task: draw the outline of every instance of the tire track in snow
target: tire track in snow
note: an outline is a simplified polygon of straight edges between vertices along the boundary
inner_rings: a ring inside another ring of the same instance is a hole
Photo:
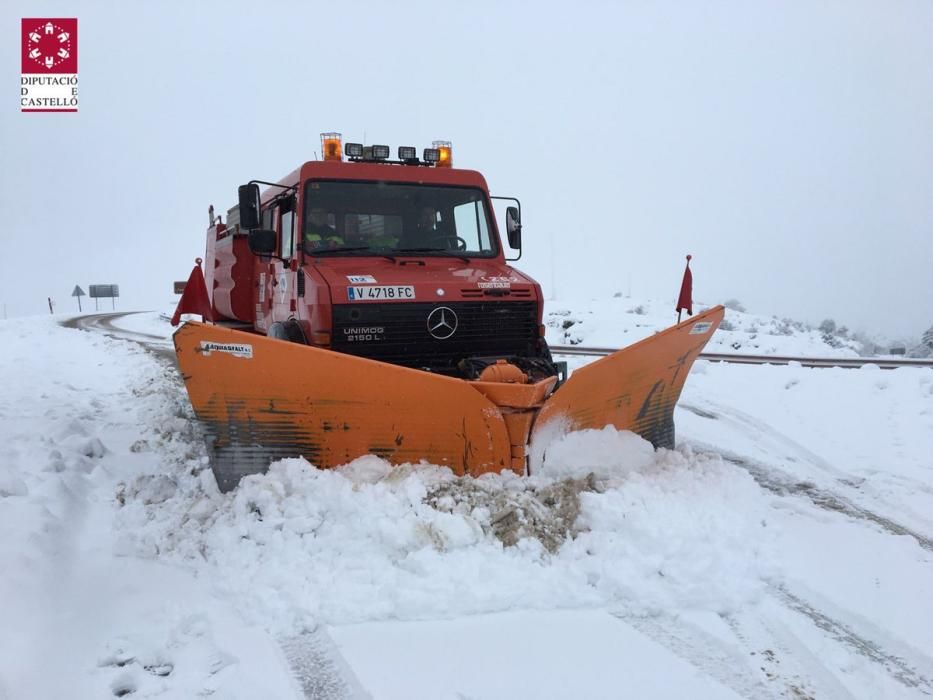
[[[738,648],[731,648],[724,642],[696,626],[684,623],[671,616],[663,615],[653,616],[633,615],[622,612],[610,613],[663,646],[679,657],[747,700],[773,700],[776,696],[774,689],[767,687],[765,676],[756,677],[753,667],[749,664],[747,655]]]
[[[855,700],[855,698],[806,643],[794,634],[774,615],[767,615],[757,610],[752,615],[748,612],[722,614],[721,619],[754,661],[758,671],[770,682],[778,682],[782,685],[780,697],[789,697],[798,700],[814,700],[828,697],[840,700]]]
[[[840,621],[810,604],[804,598],[782,586],[772,586],[769,591],[771,604],[719,616],[736,640],[731,644],[693,624],[668,615],[646,616],[615,612],[611,613],[747,700],[790,697],[805,700],[828,697],[854,700],[855,696],[840,681],[817,651],[791,631],[782,619],[781,611],[801,616],[821,634],[878,666],[891,678],[903,686],[928,696],[933,695],[933,680],[918,668],[931,665],[930,660],[909,649],[890,651],[890,646],[899,647],[895,640],[888,640],[885,646],[857,631],[853,625]]]
[[[843,495],[801,479],[773,465],[695,441],[686,441],[697,453],[718,457],[747,471],[760,487],[781,497],[803,497],[820,509],[841,514],[858,521],[869,523],[892,535],[912,537],[922,549],[933,552],[933,538],[855,503]],[[933,660],[907,650],[897,653],[887,650],[884,645],[858,632],[852,623],[844,623],[809,603],[801,596],[782,585],[771,587],[772,598],[785,609],[803,616],[826,636],[884,669],[886,674],[905,687],[918,690],[925,695],[933,695],[933,674],[917,671],[919,667],[933,668]],[[731,422],[741,429],[767,435],[796,452],[814,466],[831,475],[838,481],[845,483],[836,469],[801,445],[750,417],[737,414]],[[724,414],[681,403],[682,408],[709,420],[732,419],[732,412],[717,406]],[[733,616],[730,625],[738,636],[742,634],[741,618]],[[890,639],[885,646],[898,646],[896,641]],[[791,633],[785,629],[784,637]],[[883,634],[875,630],[874,635]]]
[[[916,669],[921,663],[921,659],[908,660],[904,658],[910,652],[894,653],[885,650],[879,643],[859,634],[851,625],[844,623],[815,608],[801,597],[793,593],[783,586],[778,586],[772,589],[772,594],[783,606],[808,618],[816,627],[841,644],[885,669],[890,676],[908,688],[915,688],[926,695],[933,695],[933,680]],[[930,665],[930,659],[922,659],[926,664]]]
[[[64,320],[59,324],[66,328],[100,333],[108,337],[120,340],[135,342],[161,359],[168,359],[175,365],[176,361],[174,348],[171,339],[162,336],[119,328],[113,323],[120,318],[140,312],[113,312],[107,313],[80,316]]]
[[[320,628],[316,631],[278,640],[279,645],[299,686],[305,700],[367,700],[371,697],[365,691],[327,633]]]
[[[687,440],[688,444],[698,453],[709,456],[716,456],[747,471],[763,489],[780,496],[801,496],[821,509],[839,513],[855,519],[871,523],[892,535],[912,537],[924,550],[933,552],[933,538],[865,507],[838,493],[797,477],[774,465],[766,463],[701,442]],[[754,424],[754,430],[773,435],[799,452],[811,463],[825,471],[832,473],[839,480],[836,470],[805,448],[774,431]],[[690,405],[681,405],[686,409],[702,417],[713,420],[721,419],[719,415]]]
[[[892,535],[912,537],[924,550],[933,552],[933,539],[901,524],[858,505],[840,495],[819,487],[810,482],[800,480],[769,465],[727,452],[704,449],[696,452],[706,455],[718,455],[725,461],[740,467],[749,473],[761,487],[779,496],[801,496],[823,510],[832,511],[873,524]]]
[[[903,512],[898,503],[890,504],[883,495],[872,490],[864,491],[859,487],[864,479],[853,480],[851,474],[840,470],[805,446],[770,426],[766,423],[748,414],[733,408],[707,402],[709,411],[693,405],[682,405],[687,410],[704,418],[723,421],[733,426],[746,436],[754,436],[772,441],[774,445],[789,451],[787,459],[794,463],[799,463],[798,456],[807,464],[822,472],[842,486],[850,489],[860,496],[868,496],[877,504],[883,505],[892,512]],[[909,480],[910,489],[931,493],[930,488],[925,483]],[[933,520],[918,518],[916,514],[912,514],[916,524],[922,523],[926,527],[933,527]],[[899,477],[898,481],[905,481]]]

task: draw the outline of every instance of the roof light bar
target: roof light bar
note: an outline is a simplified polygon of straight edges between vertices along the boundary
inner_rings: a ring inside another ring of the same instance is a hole
[[[321,134],[323,159],[326,161],[341,161],[342,157],[341,134],[337,132],[326,132]]]
[[[369,146],[356,142],[342,144],[342,135],[338,132],[323,132],[321,137],[323,160],[328,161],[342,161],[345,154],[350,161],[383,161],[389,159],[392,151],[388,145],[380,144]],[[450,141],[434,141],[431,148],[424,148],[422,155],[422,161],[419,161],[417,148],[412,146],[398,146],[398,159],[404,163],[417,165],[421,163],[438,167],[452,167],[452,150]]]
[[[439,157],[435,167],[439,167],[452,168],[452,147],[450,141],[433,141],[432,146],[439,151]]]

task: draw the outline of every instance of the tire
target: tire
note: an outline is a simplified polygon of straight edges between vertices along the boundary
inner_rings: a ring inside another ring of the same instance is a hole
[[[302,325],[295,319],[290,319],[283,324],[287,339],[291,342],[305,345],[309,344]]]
[[[288,337],[284,327],[284,324],[276,322],[271,325],[267,333],[268,337],[281,340],[288,340]]]
[[[300,323],[294,319],[290,319],[283,323],[277,322],[272,324],[267,334],[268,337],[295,343],[306,345],[308,344],[304,331]]]

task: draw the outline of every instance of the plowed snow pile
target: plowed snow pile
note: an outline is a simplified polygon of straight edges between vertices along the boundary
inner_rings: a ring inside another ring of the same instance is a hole
[[[422,464],[392,468],[378,457],[363,457],[336,471],[319,470],[300,458],[275,462],[267,474],[247,477],[233,494],[220,495],[204,465],[171,454],[187,442],[175,416],[184,399],[151,410],[157,426],[146,438],[151,449],[166,454],[160,476],[145,474],[121,486],[117,519],[121,552],[138,556],[159,556],[200,570],[235,599],[251,620],[288,634],[321,622],[343,623],[383,619],[423,619],[511,609],[617,605],[638,612],[674,607],[725,610],[754,598],[769,570],[767,553],[770,536],[767,503],[748,474],[720,460],[683,452],[658,451],[637,436],[608,429],[570,435],[553,443],[539,475],[525,480],[509,473],[457,480],[448,469]],[[150,387],[154,404],[178,387]]]

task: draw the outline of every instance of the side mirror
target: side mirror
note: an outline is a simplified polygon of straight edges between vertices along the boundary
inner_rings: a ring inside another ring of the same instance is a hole
[[[521,249],[521,234],[522,226],[518,207],[509,206],[506,211],[506,226],[509,245],[514,249]]]
[[[238,190],[240,226],[248,230],[257,229],[260,225],[260,218],[261,204],[259,186],[255,183],[240,186]]]
[[[271,255],[275,252],[277,240],[276,231],[267,229],[251,228],[248,234],[248,245],[251,252],[255,255]]]

